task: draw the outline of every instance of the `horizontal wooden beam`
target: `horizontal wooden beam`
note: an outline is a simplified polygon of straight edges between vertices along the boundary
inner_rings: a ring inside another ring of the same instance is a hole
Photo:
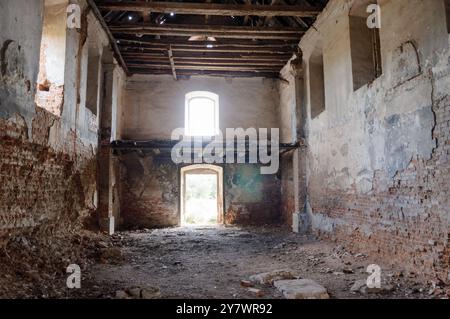
[[[212,57],[190,56],[178,56],[173,58],[179,61],[201,61],[208,62],[206,61],[215,62],[219,61],[230,62],[249,62],[253,61],[262,62],[275,62],[286,63],[287,59],[286,58],[270,57],[257,57],[259,56],[242,58],[240,57]],[[157,60],[166,61],[168,56],[164,55],[138,54],[134,53],[124,53],[123,55],[125,59],[150,60],[159,61]]]
[[[242,32],[232,32],[224,31],[226,32],[202,31],[180,31],[172,30],[146,29],[142,29],[138,31],[133,29],[117,28],[111,28],[111,32],[115,35],[122,34],[131,34],[168,36],[181,37],[201,36],[218,38],[239,39],[256,39],[279,40],[296,40],[300,41],[302,32],[297,34],[293,33],[277,34],[273,33],[251,32],[244,33]]]
[[[231,66],[210,66],[188,65],[183,65],[181,66],[177,64],[176,66],[177,72],[180,70],[195,70],[226,71],[235,71],[258,72],[278,72],[282,69],[278,67],[257,67],[255,66],[251,67],[245,66],[239,66],[235,67]],[[136,68],[141,69],[151,68],[152,69],[167,69],[172,71],[170,64],[142,64],[128,63],[128,67],[136,69]]]
[[[213,71],[209,71],[187,70],[181,70],[177,73],[178,77],[204,76],[220,77],[224,78],[251,78],[255,77],[274,78],[279,78],[279,72],[261,72],[257,73],[253,72],[247,72]],[[171,70],[141,69],[130,69],[133,74],[150,75],[171,75]]]
[[[280,69],[287,63],[283,62],[273,62],[275,61],[268,62],[254,61],[248,60],[244,62],[230,61],[198,61],[182,60],[173,58],[174,63],[174,67],[177,68],[180,66],[190,65],[193,66],[197,65],[214,66],[231,66],[236,67],[240,66],[245,67],[258,67],[262,66],[267,67],[271,67]],[[132,64],[138,64],[143,63],[147,65],[153,63],[157,64],[166,63],[167,61],[161,59],[157,60],[137,59],[126,59],[127,63]]]
[[[164,46],[168,47],[170,45],[175,46],[197,48],[205,48],[209,45],[211,45],[215,48],[220,48],[224,47],[231,48],[284,48],[290,50],[294,49],[298,46],[297,43],[299,42],[284,42],[284,43],[280,41],[276,43],[253,43],[253,41],[238,41],[234,42],[232,41],[225,43],[215,42],[193,41],[180,41],[172,40],[171,42],[167,41],[155,40],[142,40],[126,39],[122,37],[115,37],[119,43],[127,43],[131,44],[140,45],[143,47],[150,47],[155,46],[160,47]]]
[[[277,6],[263,5],[244,5],[226,4],[204,3],[169,2],[133,2],[129,1],[119,2],[108,2],[110,1],[99,4],[99,8],[111,11],[125,11],[148,12],[184,14],[199,15],[232,16],[268,16],[266,17],[281,16],[312,17],[317,16],[321,11],[320,9],[308,6],[301,6],[281,5]]]
[[[136,24],[127,24],[116,23],[112,24],[109,24],[110,29],[114,31],[118,31],[122,30],[133,31],[136,33],[140,33],[143,31],[181,31],[197,33],[208,32],[224,32],[247,33],[256,33],[279,34],[293,34],[297,35],[305,32],[306,31],[298,28],[286,27],[281,28],[267,27],[230,26],[218,25],[203,25],[181,24],[168,24],[158,25],[146,23]]]
[[[247,60],[276,60],[287,61],[292,58],[292,54],[278,55],[273,55],[253,53],[254,54],[237,53],[233,54],[225,53],[210,53],[206,55],[201,53],[195,52],[183,52],[179,51],[179,52],[174,53],[174,58],[178,58],[201,60],[215,59],[224,60],[240,60],[238,59]],[[131,55],[131,57],[143,57],[154,58],[152,57],[162,58],[162,57],[166,58],[168,57],[166,52],[148,52],[143,55]],[[123,53],[124,57],[128,57],[127,53]],[[132,54],[139,52],[128,52]]]
[[[117,40],[124,41],[128,41],[136,43],[145,44],[160,44],[171,45],[178,44],[201,45],[211,44],[213,42],[216,47],[231,45],[248,46],[290,46],[294,47],[298,46],[299,41],[298,39],[292,40],[281,40],[277,39],[271,40],[266,40],[254,39],[250,41],[246,39],[215,39],[218,41],[189,41],[188,37],[184,38],[178,37],[169,37],[165,36],[163,37],[157,38],[153,36],[136,36],[136,34],[129,35],[128,33],[123,35],[119,35],[114,38]]]
[[[191,52],[214,53],[230,53],[228,54],[237,53],[248,53],[246,54],[255,53],[261,53],[275,55],[280,54],[285,55],[290,53],[290,50],[284,50],[280,48],[273,48],[275,49],[267,48],[234,48],[228,47],[218,48],[196,47],[191,47],[178,45],[174,45],[172,48],[173,52]],[[142,52],[152,52],[150,51],[158,52],[162,50],[167,50],[167,46],[157,47],[146,47],[120,46],[123,52],[129,49],[139,50]]]

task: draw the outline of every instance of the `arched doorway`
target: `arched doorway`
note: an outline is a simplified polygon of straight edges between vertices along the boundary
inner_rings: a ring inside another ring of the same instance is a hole
[[[213,225],[223,223],[223,168],[215,165],[193,165],[181,168],[181,182],[180,225]]]

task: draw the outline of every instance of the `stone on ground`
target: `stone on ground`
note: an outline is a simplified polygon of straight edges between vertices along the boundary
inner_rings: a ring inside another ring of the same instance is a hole
[[[272,285],[274,282],[279,280],[294,279],[298,278],[292,271],[286,270],[275,270],[275,271],[257,274],[250,277],[250,281],[255,284],[268,285]]]
[[[370,288],[366,285],[367,280],[357,280],[353,285],[350,290],[351,292],[365,294],[386,294],[391,292],[395,289],[392,285],[384,283],[382,285],[380,288]]]
[[[128,299],[129,297],[129,296],[125,291],[119,290],[120,291],[116,291],[115,298],[118,299]]]
[[[286,299],[330,299],[326,289],[322,286],[312,280],[306,279],[298,279],[296,280],[280,280],[274,282],[274,286],[283,294]]]
[[[158,299],[161,297],[161,293],[159,289],[160,288],[152,287],[146,287],[148,288],[143,288],[141,291],[141,295],[142,299]]]
[[[353,285],[350,290],[352,292],[362,292],[363,288],[366,287],[366,280],[357,280]]]

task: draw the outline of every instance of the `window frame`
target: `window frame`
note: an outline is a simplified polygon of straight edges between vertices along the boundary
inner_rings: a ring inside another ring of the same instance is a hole
[[[220,135],[219,120],[219,96],[214,93],[206,91],[194,91],[185,95],[185,136],[194,137],[212,137]],[[212,135],[200,135],[192,134],[192,129],[190,123],[190,111],[191,101],[197,98],[205,98],[214,101],[214,131]]]

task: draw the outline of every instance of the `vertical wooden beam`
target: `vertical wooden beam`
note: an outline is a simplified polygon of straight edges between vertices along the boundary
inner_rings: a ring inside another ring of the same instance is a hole
[[[151,11],[142,11],[142,15],[143,19],[144,22],[148,22],[150,21],[150,17]],[[152,2],[152,0],[139,0],[142,2]]]
[[[262,23],[262,26],[264,26],[268,25],[271,20],[273,20],[273,17],[265,17]],[[281,0],[272,0],[271,3],[272,6],[275,5],[279,4]]]
[[[169,48],[168,53],[171,66],[174,79],[177,80],[177,76],[176,71],[175,64],[173,56],[172,48],[170,45]]]
[[[205,24],[208,24],[210,17],[211,16],[207,15],[205,17]],[[211,3],[211,0],[206,0],[206,3]]]
[[[244,25],[247,25],[249,20],[250,20],[250,16],[248,15],[247,14],[244,18]],[[245,3],[249,5],[253,4],[251,2],[251,1],[252,0],[245,0]]]

